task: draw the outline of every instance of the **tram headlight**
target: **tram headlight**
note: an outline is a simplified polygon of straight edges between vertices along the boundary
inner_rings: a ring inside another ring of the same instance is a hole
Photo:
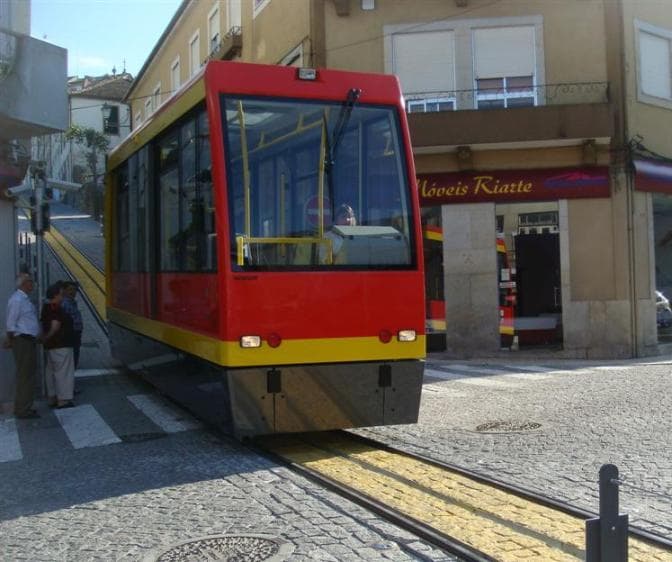
[[[399,342],[411,342],[416,341],[417,337],[415,330],[400,330],[397,335]]]
[[[253,335],[248,335],[240,337],[240,346],[243,348],[257,348],[261,346],[261,337]]]

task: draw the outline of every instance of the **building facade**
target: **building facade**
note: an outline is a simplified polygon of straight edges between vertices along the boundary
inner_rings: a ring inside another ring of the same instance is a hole
[[[70,130],[75,127],[83,131],[94,131],[104,138],[108,147],[113,148],[130,133],[131,114],[129,106],[122,101],[129,89],[133,78],[129,73],[114,73],[96,77],[69,77],[67,86]],[[67,194],[68,199],[81,209],[99,215],[102,210],[102,198],[105,157],[104,150],[97,150],[86,142],[79,142],[66,131],[32,138],[32,160],[44,162],[47,176],[56,179],[83,184],[83,188],[77,192]],[[54,199],[61,199],[62,195],[55,190]]]
[[[454,356],[473,357],[499,353],[502,348],[545,350],[571,358],[615,358],[655,354],[666,350],[665,300],[656,293],[672,292],[672,254],[668,254],[668,223],[672,151],[671,53],[672,14],[655,0],[557,2],[553,0],[460,0],[411,2],[400,0],[295,0],[290,5],[280,0],[183,1],[128,93],[135,128],[210,58],[393,73],[400,78],[409,116],[426,237],[427,324],[432,348]]]
[[[0,338],[4,334],[7,298],[15,289],[15,277],[18,272],[17,230],[15,199],[7,194],[7,189],[22,184],[30,159],[30,138],[35,135],[47,134],[64,129],[67,125],[67,101],[65,92],[67,52],[61,48],[30,37],[31,0],[0,0],[0,261],[6,266],[0,269],[0,318],[3,324],[0,330]],[[0,413],[11,411],[13,407],[14,389],[14,367],[9,350],[0,350]]]

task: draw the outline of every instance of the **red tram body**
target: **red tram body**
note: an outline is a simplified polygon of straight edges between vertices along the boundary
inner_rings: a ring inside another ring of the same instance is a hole
[[[177,399],[238,436],[416,422],[418,414],[425,348],[422,240],[415,175],[404,107],[397,79],[391,76],[212,61],[109,156],[106,196],[107,305],[112,353]],[[338,213],[346,206],[353,214],[344,223]]]

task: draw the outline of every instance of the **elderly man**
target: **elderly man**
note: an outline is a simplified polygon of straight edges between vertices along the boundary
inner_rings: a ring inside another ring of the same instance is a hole
[[[14,413],[17,418],[35,418],[39,417],[33,405],[37,359],[37,350],[36,345],[40,330],[40,326],[36,309],[29,297],[34,285],[32,277],[26,273],[22,273],[17,276],[16,285],[17,289],[10,297],[7,307],[6,336],[3,347],[12,349],[16,367],[16,388]]]

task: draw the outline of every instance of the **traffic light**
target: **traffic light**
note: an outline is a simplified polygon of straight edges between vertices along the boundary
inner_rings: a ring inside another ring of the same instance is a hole
[[[38,229],[37,222],[37,218],[38,214],[37,210],[35,206],[32,207],[30,221],[31,219],[31,230],[34,234],[39,235],[49,230],[50,226],[50,207],[48,202],[43,202],[40,207],[40,211],[42,216],[42,224],[40,229]],[[31,201],[32,203],[32,196]]]
[[[48,202],[44,202],[41,206],[42,214],[42,233],[48,231],[50,228],[50,206]]]

